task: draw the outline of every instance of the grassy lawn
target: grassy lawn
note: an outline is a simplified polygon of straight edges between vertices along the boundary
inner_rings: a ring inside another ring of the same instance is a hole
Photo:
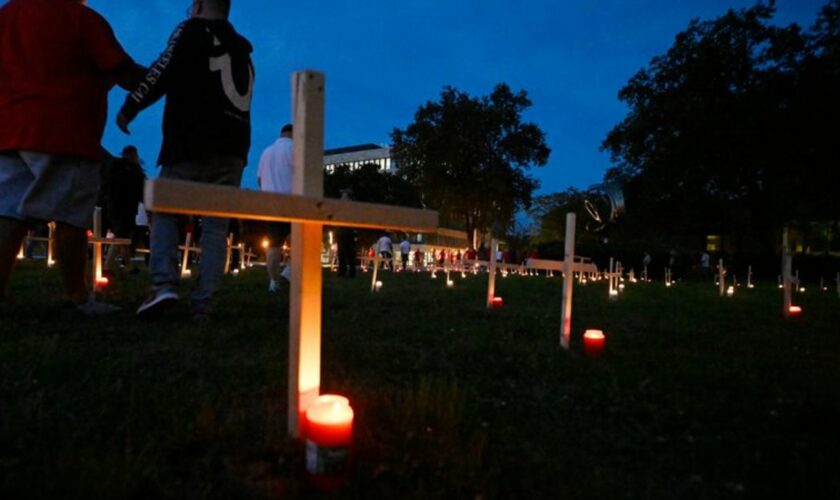
[[[385,273],[383,293],[370,295],[366,275],[345,281],[327,273],[324,284],[323,391],[348,395],[356,413],[354,463],[346,496],[371,498],[673,498],[840,497],[840,301],[834,291],[797,295],[804,316],[786,322],[780,315],[781,294],[773,282],[720,299],[713,284],[681,284],[669,290],[659,283],[630,286],[618,303],[608,303],[605,284],[576,287],[572,352],[558,349],[561,279],[507,277],[496,282],[506,307],[495,312],[483,309],[487,275],[456,280],[456,288],[447,290],[443,279]],[[254,269],[226,281],[220,297],[220,315],[216,323],[193,323],[183,303],[160,321],[141,323],[132,314],[147,285],[147,275],[121,277],[107,293],[125,311],[107,319],[81,320],[61,306],[57,273],[32,262],[20,265],[11,285],[12,302],[0,306],[0,498],[219,498],[312,496],[303,483],[303,446],[285,439],[288,287],[277,296],[267,295],[264,269]],[[595,326],[607,333],[607,351],[595,361],[581,356],[580,333]]]

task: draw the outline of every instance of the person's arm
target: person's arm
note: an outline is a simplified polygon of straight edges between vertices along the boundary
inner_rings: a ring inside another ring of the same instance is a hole
[[[117,117],[117,125],[125,133],[129,133],[128,128],[129,123],[144,109],[158,101],[167,91],[171,78],[173,67],[187,50],[189,25],[185,22],[179,25],[171,35],[166,49],[152,65],[139,85],[129,93]]]
[[[97,70],[103,74],[111,83],[115,83],[127,90],[134,88],[140,81],[145,73],[145,68],[137,64],[133,60],[125,51],[117,39],[111,27],[103,17],[94,11],[86,8],[82,16],[82,45],[85,52],[92,61]]]

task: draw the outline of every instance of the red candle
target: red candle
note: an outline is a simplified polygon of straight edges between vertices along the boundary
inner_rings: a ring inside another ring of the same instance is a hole
[[[605,347],[605,336],[601,330],[586,330],[583,336],[583,345],[585,354],[590,357],[597,357],[601,355]]]
[[[96,285],[99,287],[104,287],[109,285],[109,278],[104,276],[96,279]]]
[[[498,309],[502,308],[503,304],[503,299],[500,297],[493,297],[491,304],[492,308],[497,309]]]
[[[344,481],[350,453],[354,413],[347,398],[335,395],[321,395],[307,410],[305,416],[306,460],[306,470],[315,486],[320,489],[329,490],[337,489]]]
[[[792,315],[797,315],[801,314],[803,310],[801,306],[792,305],[789,309],[789,314]]]

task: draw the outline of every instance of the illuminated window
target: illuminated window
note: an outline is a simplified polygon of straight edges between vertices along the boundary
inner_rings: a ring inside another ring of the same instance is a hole
[[[716,252],[720,251],[721,247],[721,237],[718,235],[707,235],[707,241],[706,250],[709,252]]]

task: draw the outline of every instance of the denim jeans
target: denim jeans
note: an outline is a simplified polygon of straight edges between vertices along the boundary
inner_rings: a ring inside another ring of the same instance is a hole
[[[229,218],[202,217],[201,222],[202,229],[200,242],[201,254],[198,279],[192,295],[192,305],[209,305],[224,273],[227,245],[226,238],[229,228]],[[150,267],[154,286],[176,286],[180,278],[178,251],[179,241],[179,216],[161,213],[154,213],[151,222],[151,249]],[[203,162],[180,163],[162,167],[160,178],[192,181],[220,185],[239,186],[241,179],[244,163],[241,159],[228,157],[210,158]]]

